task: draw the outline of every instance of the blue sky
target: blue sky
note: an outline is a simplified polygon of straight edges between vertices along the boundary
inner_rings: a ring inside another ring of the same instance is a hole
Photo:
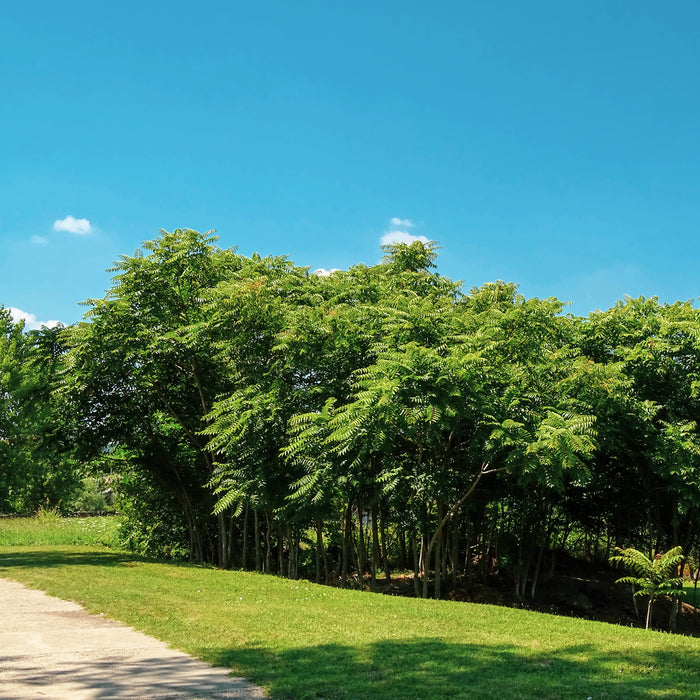
[[[439,270],[469,287],[497,279],[517,282],[526,296],[559,297],[577,314],[608,308],[625,295],[658,296],[668,303],[700,295],[697,266],[700,250],[700,86],[699,2],[496,0],[492,2],[178,2],[28,2],[0,7],[0,304],[33,316],[35,322],[79,320],[84,310],[78,302],[105,294],[111,262],[166,228],[216,229],[222,246],[238,246],[240,253],[285,254],[301,266],[332,268],[379,261],[381,236],[396,230],[440,242]]]

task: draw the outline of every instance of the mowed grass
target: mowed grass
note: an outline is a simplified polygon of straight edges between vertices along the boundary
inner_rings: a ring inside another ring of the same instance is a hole
[[[226,666],[266,688],[275,698],[366,698],[392,700],[399,698],[498,698],[504,700],[530,698],[700,698],[700,640],[493,606],[391,597],[331,588],[269,576],[145,560],[125,553],[84,546],[0,546],[0,575],[78,602],[92,612],[118,619],[211,663]]]

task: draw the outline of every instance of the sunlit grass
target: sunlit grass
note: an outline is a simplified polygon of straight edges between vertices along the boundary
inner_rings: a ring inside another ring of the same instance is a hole
[[[0,575],[27,583],[64,598],[76,600],[91,610],[123,621],[207,661],[228,667],[267,688],[274,698],[368,698],[388,700],[398,698],[497,698],[505,700],[528,698],[697,698],[700,681],[700,640],[684,637],[493,606],[393,597],[336,589],[270,576],[151,561],[124,553],[86,547],[17,546],[0,548]]]
[[[118,548],[117,530],[119,525],[119,516],[110,516],[75,518],[63,518],[50,511],[42,511],[37,517],[25,518],[0,518],[0,546],[13,545],[92,545]]]

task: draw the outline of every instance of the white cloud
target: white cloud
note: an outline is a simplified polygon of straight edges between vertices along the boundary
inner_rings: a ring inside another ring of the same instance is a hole
[[[31,243],[35,245],[44,245],[48,243],[48,239],[42,236],[37,235],[33,235],[31,239]]]
[[[39,322],[34,314],[28,313],[14,307],[8,307],[7,310],[9,311],[14,323],[17,323],[22,320],[25,322],[25,330],[38,330],[43,326],[51,328],[62,325],[60,321],[55,320],[51,320],[44,322]]]
[[[92,226],[87,218],[77,219],[70,215],[61,220],[56,220],[53,225],[54,231],[65,231],[71,233],[82,235],[88,234],[92,232]]]
[[[325,269],[327,268],[319,268],[311,273],[318,276],[325,277],[330,275],[335,272],[340,270],[336,268]]]
[[[397,217],[393,217],[390,222],[392,226],[410,228],[414,227],[414,223],[408,219],[402,219]]]
[[[382,236],[381,241],[381,245],[388,245],[398,243],[404,243],[409,245],[416,241],[420,241],[423,243],[427,243],[430,241],[424,236],[417,236],[404,231],[396,230],[389,231]]]

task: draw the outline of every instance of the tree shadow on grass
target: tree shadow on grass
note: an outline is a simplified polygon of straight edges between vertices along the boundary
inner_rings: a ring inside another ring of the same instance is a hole
[[[530,698],[560,700],[571,698],[694,698],[700,697],[700,659],[680,657],[669,652],[620,651],[612,658],[587,645],[571,645],[552,652],[529,652],[517,647],[451,643],[434,638],[392,642],[388,640],[357,647],[330,644],[276,652],[266,648],[221,649],[205,655],[211,663],[227,666],[269,689],[273,697],[305,700],[315,698],[351,700],[369,698],[373,700],[467,698],[510,700]]]

